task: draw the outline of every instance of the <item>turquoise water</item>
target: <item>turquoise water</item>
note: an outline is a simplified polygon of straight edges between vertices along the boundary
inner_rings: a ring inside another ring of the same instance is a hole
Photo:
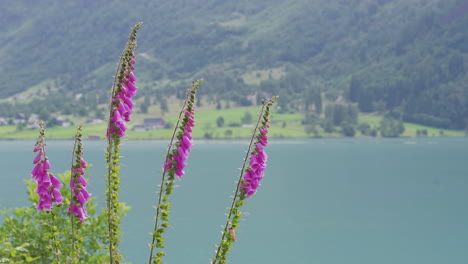
[[[413,264],[468,263],[468,139],[357,139],[271,140],[271,145],[266,148],[269,158],[266,174],[258,193],[250,198],[244,209],[247,213],[237,233],[237,240],[230,255],[230,263],[255,264],[311,263],[330,264]],[[199,142],[193,148],[185,176],[172,196],[172,227],[167,234],[166,264],[208,263],[214,252],[213,245],[217,243],[230,199],[246,147],[246,141]],[[147,262],[149,235],[152,227],[157,186],[160,180],[160,167],[167,142],[155,141],[126,141],[123,148],[122,189],[121,196],[132,208],[123,222],[124,241],[121,247],[128,261],[135,263]],[[0,141],[0,162],[3,171],[0,175],[0,207],[23,206],[28,205],[22,180],[30,177],[33,141]],[[103,202],[104,170],[104,142],[88,141],[85,145],[85,159],[94,165],[90,170],[90,191]],[[69,168],[71,141],[49,141],[47,146],[53,172],[60,173]]]

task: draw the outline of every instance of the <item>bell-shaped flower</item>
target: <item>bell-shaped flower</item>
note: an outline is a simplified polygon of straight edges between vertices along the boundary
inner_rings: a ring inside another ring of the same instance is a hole
[[[265,128],[261,128],[260,131],[258,140],[255,144],[255,148],[250,155],[250,165],[247,170],[244,171],[244,173],[241,184],[241,191],[248,197],[255,193],[260,184],[261,179],[264,177],[264,173],[266,166],[266,162],[268,157],[263,148],[263,146],[267,145],[267,135],[268,130]]]

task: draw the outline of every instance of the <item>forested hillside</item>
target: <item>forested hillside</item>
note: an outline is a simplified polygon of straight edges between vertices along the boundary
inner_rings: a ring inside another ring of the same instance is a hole
[[[468,58],[468,2],[464,0],[261,0],[254,1],[191,0],[109,0],[55,1],[17,0],[0,7],[0,78],[1,116],[7,117],[26,112],[59,112],[98,115],[97,104],[106,103],[114,69],[130,28],[139,21],[145,22],[138,39],[136,72],[141,95],[154,96],[149,102],[163,103],[167,96],[182,93],[191,80],[205,78],[200,94],[204,99],[216,103],[223,99],[239,105],[249,105],[267,95],[280,94],[279,105],[284,112],[321,112],[322,99],[333,103],[338,97],[347,102],[356,103],[362,112],[378,112],[409,121],[438,127],[462,129],[468,125],[468,78],[466,62]]]

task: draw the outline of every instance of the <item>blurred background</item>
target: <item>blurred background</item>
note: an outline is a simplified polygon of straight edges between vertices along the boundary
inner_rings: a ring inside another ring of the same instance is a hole
[[[204,78],[197,105],[200,111],[205,111],[197,137],[216,138],[248,137],[248,127],[255,112],[250,106],[258,105],[262,99],[275,95],[281,96],[273,120],[279,124],[272,132],[277,137],[366,136],[463,136],[468,126],[467,44],[468,2],[464,0],[326,0],[266,0],[251,1],[191,0],[146,0],[124,1],[119,0],[45,1],[20,0],[1,5],[0,12],[0,111],[0,138],[32,138],[31,128],[35,129],[39,120],[46,121],[53,137],[68,137],[73,133],[63,128],[82,121],[89,124],[85,130],[85,135],[103,135],[108,99],[117,62],[131,28],[138,22],[145,22],[138,36],[136,75],[138,79],[137,112],[133,117],[131,137],[144,138],[164,137],[178,110],[186,89],[193,80]],[[157,133],[149,130],[160,129]]]

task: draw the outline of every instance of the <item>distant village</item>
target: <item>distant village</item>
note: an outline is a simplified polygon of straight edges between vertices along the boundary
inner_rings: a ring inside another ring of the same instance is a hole
[[[8,118],[0,117],[0,126],[13,125],[20,125],[26,128],[32,129],[39,128],[39,124],[41,121],[38,114],[32,114],[28,116],[22,113],[15,115],[15,118]],[[74,125],[73,121],[69,120],[69,119],[59,115],[57,115],[54,119],[52,126],[56,126],[67,127]],[[103,123],[106,121],[101,119],[95,118],[91,118],[86,120],[85,124],[98,124]]]
[[[14,119],[8,118],[0,117],[0,126],[13,125],[22,126],[29,129],[35,129],[39,128],[39,124],[41,121],[38,114],[32,114],[28,116],[22,113],[17,115]],[[158,129],[166,128],[166,123],[164,119],[160,118],[145,118],[142,124],[137,124],[133,126],[133,131],[146,131]],[[68,127],[74,125],[73,121],[69,120],[69,119],[59,115],[54,118],[54,122],[53,126]],[[88,118],[85,122],[85,124],[101,124],[107,121],[97,118]]]

